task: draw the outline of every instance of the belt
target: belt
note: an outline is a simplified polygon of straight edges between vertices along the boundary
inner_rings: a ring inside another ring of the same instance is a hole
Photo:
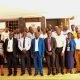
[[[35,53],[38,53],[40,51],[35,51]]]
[[[62,49],[64,47],[58,47],[55,49]]]
[[[53,51],[49,51],[47,52],[51,52]]]
[[[80,51],[80,49],[76,49],[76,51]]]

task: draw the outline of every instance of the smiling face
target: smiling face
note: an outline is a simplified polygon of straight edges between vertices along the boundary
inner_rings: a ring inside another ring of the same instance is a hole
[[[59,27],[56,32],[58,36],[59,35],[61,34],[61,29]]]
[[[48,31],[47,33],[48,37],[51,37],[52,34],[51,31]]]
[[[68,39],[72,39],[73,35],[72,33],[68,33],[67,35]]]
[[[41,34],[37,31],[36,33],[35,31],[35,38],[38,39],[40,35]]]
[[[27,35],[27,34],[24,30],[23,35],[24,39]]]

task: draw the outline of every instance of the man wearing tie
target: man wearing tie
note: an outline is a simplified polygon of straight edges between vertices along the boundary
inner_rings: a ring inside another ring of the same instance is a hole
[[[21,75],[24,75],[25,73],[25,59],[27,62],[27,66],[29,75],[31,75],[31,71],[30,60],[30,55],[29,51],[31,47],[31,39],[27,37],[26,38],[27,34],[26,32],[23,32],[23,36],[24,37],[20,38],[18,45],[19,48],[21,52]]]
[[[9,34],[9,38],[5,40],[5,44],[4,48],[7,60],[8,68],[9,73],[8,76],[12,75],[12,65],[13,65],[14,70],[14,74],[13,75],[16,76],[17,74],[17,68],[16,59],[18,51],[17,52],[18,48],[18,44],[17,39],[13,38],[13,32],[10,32]]]
[[[41,38],[39,38],[39,34],[40,36],[39,32],[35,32],[35,38],[33,40],[32,38],[31,49],[32,56],[34,60],[35,73],[34,76],[38,75],[38,65],[40,70],[40,75],[43,76],[43,68],[42,61],[42,57],[44,54],[44,40]],[[39,62],[39,66],[38,64]]]
[[[55,38],[51,37],[51,33],[52,35],[51,31],[48,31],[47,34],[48,37],[44,40],[45,44],[46,54],[48,69],[48,74],[49,76],[52,70],[52,75],[55,75],[54,71],[55,63],[55,54],[56,42]]]

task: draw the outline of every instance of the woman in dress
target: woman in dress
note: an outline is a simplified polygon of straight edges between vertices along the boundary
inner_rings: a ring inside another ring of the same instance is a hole
[[[75,57],[74,59],[75,46],[75,42],[73,38],[73,34],[70,32],[68,32],[66,42],[65,57],[65,66],[67,70],[67,73],[72,73],[72,69],[74,68],[74,64],[75,62],[74,61]]]

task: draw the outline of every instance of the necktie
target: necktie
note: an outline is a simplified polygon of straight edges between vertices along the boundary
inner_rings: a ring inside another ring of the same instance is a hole
[[[25,39],[24,37],[23,44],[23,48],[25,48]]]
[[[51,40],[52,39],[48,38],[48,51],[51,51]]]

